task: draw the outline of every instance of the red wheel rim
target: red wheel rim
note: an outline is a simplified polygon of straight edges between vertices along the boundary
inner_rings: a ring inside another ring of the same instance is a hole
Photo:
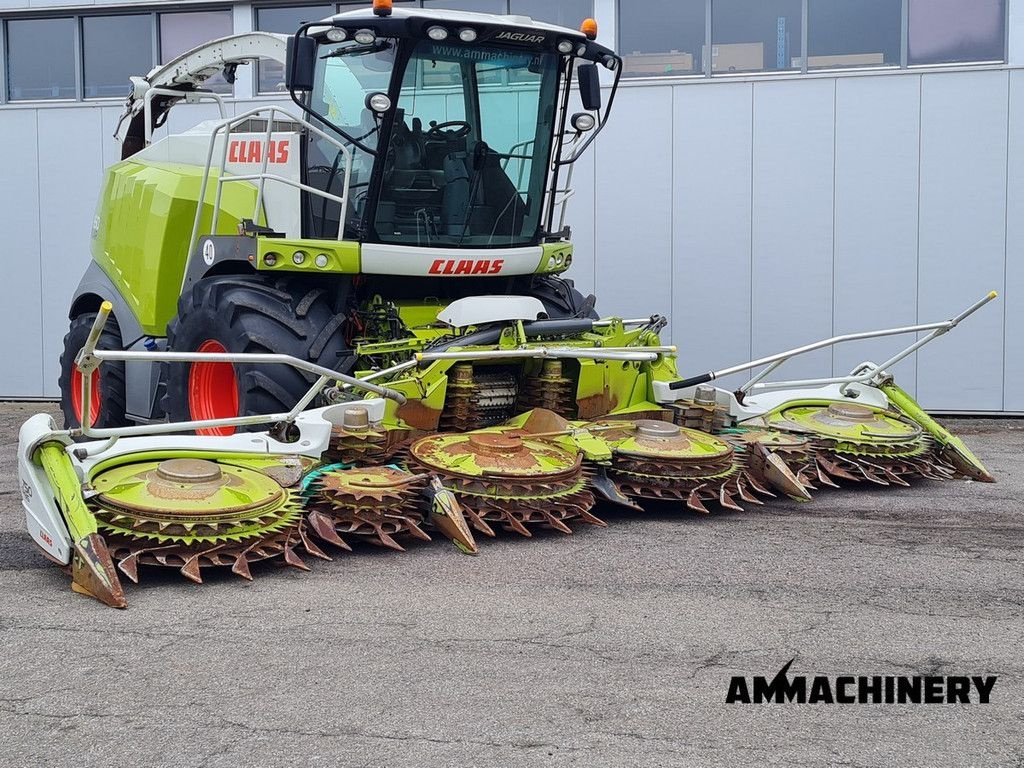
[[[73,412],[78,424],[82,425],[82,388],[83,380],[82,375],[78,368],[74,367],[71,374],[70,397]],[[90,427],[95,425],[99,417],[101,406],[101,398],[99,369],[94,369],[91,375],[90,410]]]
[[[239,416],[237,378],[232,364],[220,362],[196,362],[191,365],[188,384],[188,392],[190,416],[192,420],[202,420],[228,418]],[[226,349],[218,340],[208,340],[200,344],[197,351],[201,353],[226,353]],[[195,430],[197,434],[205,435],[226,436],[234,434],[235,427],[219,427]]]

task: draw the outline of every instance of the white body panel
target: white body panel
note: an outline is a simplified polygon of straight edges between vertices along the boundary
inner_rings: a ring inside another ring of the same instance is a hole
[[[448,249],[379,244],[364,244],[361,249],[362,271],[368,274],[385,274],[401,276],[437,276],[460,277],[508,275],[527,275],[537,273],[544,252],[541,246],[495,249]]]
[[[157,162],[180,163],[205,167],[212,131],[221,120],[201,122],[186,132],[169,135],[137,153],[133,158]],[[291,238],[301,238],[301,219],[300,190],[290,185],[268,180],[265,187],[263,209],[269,227]],[[262,148],[266,137],[265,132],[232,132],[229,138],[226,170],[229,175],[248,175],[260,173],[263,165]],[[272,132],[267,171],[297,182],[301,180],[300,157],[301,135],[297,132],[277,132]],[[216,140],[213,155],[213,166],[217,167],[223,152],[224,141],[222,133]],[[207,194],[208,203],[212,205],[214,198],[214,186],[210,185]]]
[[[489,323],[521,320],[526,321],[536,321],[544,312],[543,303],[535,297],[519,296],[477,296],[456,300],[438,313],[438,320],[454,328],[464,328]]]
[[[20,494],[26,517],[26,527],[33,540],[50,556],[62,564],[67,564],[71,561],[72,541],[62,515],[55,502],[53,491],[41,466],[33,462],[33,454],[40,441],[55,430],[56,426],[48,414],[36,414],[24,423],[19,432],[18,469]]]

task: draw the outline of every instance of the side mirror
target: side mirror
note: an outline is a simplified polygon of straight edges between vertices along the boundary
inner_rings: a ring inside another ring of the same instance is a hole
[[[312,37],[304,36],[290,36],[287,42],[285,84],[288,91],[309,91],[313,89],[316,63],[316,42]]]
[[[577,74],[582,104],[587,111],[597,111],[601,109],[602,101],[598,68],[595,63],[581,64],[577,69]]]

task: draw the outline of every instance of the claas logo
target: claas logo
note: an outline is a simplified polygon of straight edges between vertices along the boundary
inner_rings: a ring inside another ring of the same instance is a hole
[[[504,263],[504,259],[488,260],[464,260],[438,259],[433,261],[429,270],[429,274],[440,275],[492,275],[499,274],[502,270]]]
[[[232,140],[229,145],[228,152],[228,161],[235,163],[262,163],[264,142],[259,140]],[[289,142],[270,140],[268,154],[270,163],[287,163],[289,156]]]

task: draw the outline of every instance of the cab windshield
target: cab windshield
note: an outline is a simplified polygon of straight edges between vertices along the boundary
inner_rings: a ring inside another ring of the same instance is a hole
[[[384,166],[373,230],[379,242],[417,246],[500,247],[533,244],[538,240],[552,137],[559,66],[557,56],[482,45],[464,45],[426,40],[417,42],[404,74]]]

